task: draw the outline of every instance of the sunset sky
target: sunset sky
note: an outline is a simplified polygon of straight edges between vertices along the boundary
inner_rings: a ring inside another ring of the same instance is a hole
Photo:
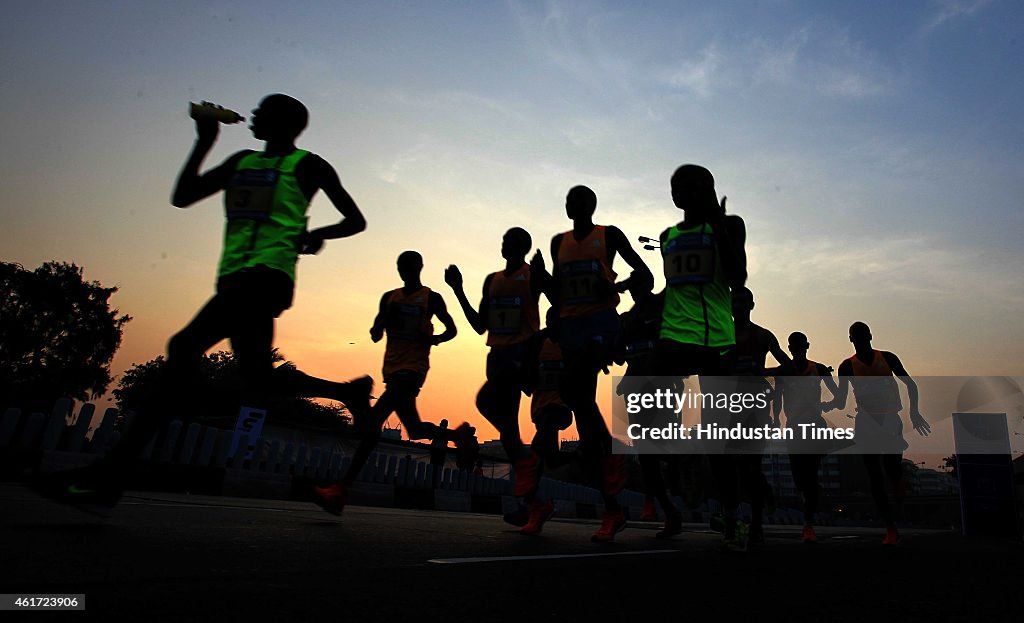
[[[420,405],[424,418],[476,422],[483,440],[497,435],[474,411],[473,398],[483,378],[485,342],[470,329],[441,275],[447,263],[459,264],[474,303],[486,274],[500,268],[500,235],[511,226],[524,226],[546,255],[550,236],[571,227],[564,213],[564,193],[575,184],[589,185],[600,197],[596,222],[618,225],[629,237],[654,236],[681,216],[671,203],[668,178],[678,165],[691,161],[709,167],[732,212],[747,220],[751,287],[758,302],[752,318],[784,340],[795,329],[810,336],[812,358],[835,366],[851,352],[846,329],[856,319],[871,325],[877,347],[896,351],[913,375],[1024,375],[1023,346],[1024,190],[1024,5],[1010,0],[831,3],[769,0],[719,3],[514,2],[166,2],[7,2],[0,28],[0,115],[4,148],[0,154],[0,258],[33,268],[50,259],[76,262],[90,279],[120,287],[113,304],[133,317],[113,365],[115,373],[161,354],[168,338],[211,296],[224,223],[219,197],[180,211],[169,205],[170,190],[195,136],[187,102],[210,99],[247,115],[263,95],[290,93],[309,106],[312,121],[298,143],[331,161],[369,221],[367,231],[300,260],[295,306],[279,320],[276,343],[284,354],[312,374],[341,379],[369,372],[379,379],[383,344],[372,344],[367,334],[381,293],[401,285],[393,263],[403,249],[417,249],[425,256],[424,283],[443,294],[460,327],[459,338],[436,349]],[[224,128],[207,166],[257,144],[242,125]],[[320,194],[310,210],[313,227],[338,220],[328,200]],[[662,286],[659,256],[641,250]],[[600,390],[605,410],[611,395],[607,379]],[[523,431],[532,432],[524,404]]]

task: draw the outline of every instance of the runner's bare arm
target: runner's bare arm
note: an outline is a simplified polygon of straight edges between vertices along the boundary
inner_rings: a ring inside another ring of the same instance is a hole
[[[839,391],[836,383],[831,374],[831,368],[819,363],[818,366],[818,373],[834,399],[837,395]]]
[[[721,254],[723,268],[730,285],[733,289],[741,287],[745,284],[747,276],[747,265],[745,251],[745,239],[746,235],[744,221],[737,215],[726,215],[716,228],[716,232],[722,239],[723,244],[720,245],[719,250]]]
[[[220,191],[225,189],[240,159],[251,151],[243,150],[232,155],[220,165],[200,176],[199,169],[203,161],[212,149],[219,130],[219,121],[204,119],[196,121],[197,139],[189,156],[178,177],[172,193],[171,204],[179,208],[186,208]]]
[[[557,284],[559,272],[558,254],[562,239],[563,234],[557,234],[551,239],[550,250],[552,260],[552,269],[551,274],[553,278],[549,284],[547,292],[548,297],[551,304],[556,310],[560,310],[560,290]]]
[[[827,412],[836,409],[844,409],[846,406],[849,387],[849,377],[852,376],[852,366],[849,362],[845,361],[839,366],[838,375],[838,383],[835,391],[833,400],[822,405],[823,411]]]
[[[632,247],[625,235],[618,227],[608,226],[606,232],[612,258],[617,253],[633,269],[629,277],[614,285],[618,292],[624,292],[630,287],[631,281],[635,278],[645,279],[653,282],[653,276],[648,266]]]
[[[318,157],[316,164],[317,170],[316,175],[320,187],[343,217],[341,221],[333,225],[318,228],[304,233],[300,240],[300,253],[307,254],[314,254],[319,252],[325,240],[337,239],[353,236],[365,230],[367,225],[365,218],[352,198],[342,185],[335,169],[323,159]]]
[[[446,268],[444,275],[445,282],[451,287],[471,327],[481,336],[487,329],[484,319],[488,317],[486,311],[487,298],[491,277],[490,275],[485,279],[482,298],[479,307],[479,311],[473,309],[464,290],[463,277],[457,266],[453,264]]]
[[[906,386],[910,402],[910,407],[909,414],[913,427],[921,436],[927,436],[931,431],[930,426],[920,413],[919,408],[919,391],[916,383],[909,374],[900,360],[895,354],[887,351],[883,351],[883,356],[893,372]]]
[[[531,289],[536,301],[539,301],[541,295],[548,292],[552,277],[547,271],[542,253],[538,248],[530,263],[531,277]]]
[[[781,425],[781,421],[780,419],[783,408],[784,401],[782,387],[784,383],[784,377],[780,376],[775,378],[775,386],[772,395],[772,413],[773,425],[777,427]]]
[[[780,365],[780,368],[787,373],[791,372],[793,368],[792,361],[781,347],[776,337],[771,331],[765,330],[764,338],[767,342],[768,350]]]
[[[387,303],[391,292],[387,292],[382,297],[379,304],[378,312],[374,320],[373,325],[370,330],[370,335],[373,342],[379,342],[383,337],[385,328],[387,313]]]
[[[431,292],[429,303],[430,311],[445,327],[445,331],[439,335],[433,336],[432,345],[437,345],[452,340],[457,334],[457,328],[453,319],[449,313],[441,295],[435,292]]]

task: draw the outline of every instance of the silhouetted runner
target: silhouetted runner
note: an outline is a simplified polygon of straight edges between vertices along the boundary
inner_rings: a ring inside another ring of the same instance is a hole
[[[403,287],[384,293],[380,301],[378,313],[370,330],[371,339],[378,343],[386,334],[387,339],[382,372],[386,389],[374,405],[366,421],[354,422],[362,439],[345,474],[339,482],[315,489],[315,500],[328,512],[340,515],[346,503],[348,490],[357,477],[380,437],[383,424],[392,413],[396,413],[405,428],[409,439],[455,439],[458,431],[450,431],[430,422],[422,422],[415,403],[428,373],[430,348],[455,338],[457,332],[455,324],[440,294],[423,285],[420,280],[423,263],[422,255],[414,251],[405,251],[398,256],[397,267]],[[432,320],[435,316],[445,326],[445,332],[435,336]]]
[[[618,395],[637,393],[650,393],[657,389],[649,377],[657,375],[656,364],[656,346],[659,338],[664,307],[664,292],[653,293],[653,279],[647,280],[637,277],[632,280],[629,291],[634,303],[631,309],[621,315],[621,332],[617,352],[617,363],[626,363],[626,370],[616,391]],[[666,516],[666,524],[655,535],[664,540],[682,532],[682,514],[670,499],[662,469],[662,463],[666,463],[673,474],[673,480],[678,484],[681,463],[679,454],[658,454],[652,451],[638,454],[645,490],[645,504],[639,520],[644,521],[653,521],[657,519],[655,500],[660,504]],[[654,418],[652,412],[630,416],[629,424],[641,424],[650,428],[682,423],[681,415],[665,409]]]
[[[353,236],[366,228],[364,216],[340,183],[337,173],[323,158],[295,146],[295,140],[307,125],[309,112],[301,102],[287,95],[276,94],[265,97],[253,112],[250,127],[254,138],[266,142],[262,151],[244,150],[234,154],[220,165],[200,175],[199,169],[219,135],[219,123],[211,118],[196,118],[197,140],[179,176],[171,198],[174,206],[184,209],[223,190],[226,224],[215,295],[185,328],[171,338],[158,390],[140,407],[138,416],[105,461],[83,471],[47,479],[46,492],[61,502],[112,507],[120,497],[127,464],[137,457],[165,423],[182,411],[192,397],[202,355],[222,339],[229,338],[242,375],[243,411],[264,411],[269,400],[281,391],[271,362],[274,319],[291,306],[299,254],[317,254],[326,240]],[[343,401],[355,415],[367,411],[373,383],[369,376],[353,382],[332,384],[331,398]],[[306,214],[310,202],[321,189],[344,218],[337,224],[308,231]],[[292,388],[307,396],[314,389],[293,381]]]
[[[808,425],[817,428],[827,428],[828,424],[822,416],[821,386],[823,381],[834,398],[838,392],[837,386],[831,375],[832,369],[825,365],[808,359],[807,355],[810,345],[805,333],[795,332],[788,337],[788,348],[792,357],[792,368],[788,375],[782,366],[768,371],[775,376],[775,388],[772,405],[775,425],[781,426],[781,414],[786,413],[786,427],[793,429],[796,439],[790,442],[802,451],[788,454],[794,482],[803,499],[804,526],[801,537],[804,543],[817,543],[817,536],[814,530],[814,520],[818,509],[819,491],[818,472],[823,458],[828,451],[828,443],[802,440],[800,425]]]
[[[767,354],[771,354],[785,371],[792,370],[792,362],[782,349],[775,335],[770,331],[752,322],[750,316],[755,304],[752,292],[747,287],[739,287],[732,290],[732,308],[736,339],[735,353],[731,371],[737,378],[737,390],[742,394],[751,395],[766,392],[770,397],[771,387],[765,378]],[[722,493],[723,506],[730,509],[740,500],[735,493],[737,484],[748,494],[751,508],[751,521],[748,534],[750,542],[759,544],[764,542],[763,527],[763,513],[766,503],[774,506],[774,494],[761,469],[764,441],[754,440],[735,444],[742,447],[740,452],[723,457],[724,461],[718,476],[722,480],[717,483]],[[738,414],[738,419],[743,426],[758,428],[771,423],[770,407],[766,403],[764,408],[753,407]],[[726,479],[729,462],[734,473]],[[743,543],[737,543],[738,547],[742,549]]]
[[[594,542],[610,542],[626,526],[625,513],[615,497],[625,484],[624,454],[612,454],[612,437],[596,403],[597,375],[612,362],[613,350],[619,329],[619,320],[616,311],[620,292],[625,291],[633,278],[653,279],[649,270],[618,227],[594,225],[593,216],[597,206],[597,195],[587,186],[574,186],[567,194],[565,206],[567,216],[573,221],[573,230],[552,237],[551,248],[555,286],[548,291],[559,316],[557,339],[565,358],[566,368],[562,391],[564,400],[574,414],[585,459],[602,493],[605,507],[600,528],[591,536]],[[633,270],[631,277],[616,284],[613,264],[616,256],[620,256]]]
[[[562,398],[561,388],[565,374],[565,361],[560,347],[555,340],[551,327],[558,323],[557,310],[549,308],[546,317],[546,326],[539,332],[540,348],[533,362],[535,376],[531,405],[531,419],[537,428],[537,432],[531,445],[532,450],[541,456],[546,466],[554,469],[574,461],[575,453],[559,451],[559,432],[572,426],[573,414]]]
[[[523,498],[528,506],[528,518],[522,532],[536,535],[553,512],[553,501],[536,498],[542,466],[541,455],[523,445],[519,428],[519,410],[522,392],[530,392],[531,363],[535,360],[540,326],[538,302],[550,279],[539,250],[528,265],[525,259],[532,246],[532,238],[526,230],[514,226],[503,235],[500,254],[505,261],[504,269],[487,275],[484,281],[481,299],[475,310],[465,293],[462,275],[457,266],[451,265],[445,271],[446,282],[450,285],[470,324],[478,334],[487,334],[487,344],[490,348],[486,363],[486,379],[477,396],[476,405],[481,414],[498,430],[502,446],[515,471],[513,495]]]
[[[742,287],[746,280],[745,225],[740,217],[726,214],[724,196],[719,202],[712,173],[699,165],[687,164],[678,168],[670,179],[673,203],[685,213],[683,221],[665,230],[659,237],[666,283],[664,308],[655,366],[658,376],[676,378],[701,374],[701,391],[707,393],[721,389],[703,381],[703,376],[722,377],[730,374],[736,341],[732,310],[731,289]],[[711,448],[707,456],[715,483],[734,482],[735,470],[733,458],[724,455],[725,448]],[[731,545],[737,541],[734,497],[723,501],[725,542]],[[717,416],[702,410],[702,423],[706,423]],[[722,496],[730,496],[732,491],[727,487]]]
[[[850,384],[853,385],[857,408],[853,438],[863,457],[870,481],[872,497],[886,528],[883,544],[894,545],[900,540],[885,484],[887,477],[898,499],[902,498],[905,486],[902,473],[902,454],[908,445],[902,435],[903,425],[900,416],[902,404],[895,377],[900,379],[906,387],[910,401],[909,417],[913,428],[926,437],[932,430],[919,411],[918,387],[895,353],[873,349],[871,342],[872,336],[868,325],[859,321],[852,324],[849,330],[849,337],[855,348],[855,354],[841,363],[838,369],[838,390],[833,401],[823,406],[825,411],[845,408]]]

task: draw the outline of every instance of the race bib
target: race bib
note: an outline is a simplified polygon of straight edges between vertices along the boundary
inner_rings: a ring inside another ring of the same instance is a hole
[[[491,299],[489,303],[488,331],[494,335],[513,335],[518,333],[521,325],[522,307],[523,301],[521,297],[503,297]]]
[[[693,285],[710,283],[714,275],[714,237],[709,234],[683,234],[669,241],[663,251],[664,271],[668,286]]]
[[[276,185],[279,178],[279,171],[272,169],[254,169],[237,171],[225,193],[225,201],[226,215],[229,220],[242,219],[267,221],[272,210]]]
[[[559,391],[561,379],[564,372],[564,362],[560,361],[540,361],[538,384],[536,391],[540,392],[549,391]]]
[[[604,292],[603,283],[603,277],[600,263],[595,260],[581,260],[560,264],[561,299],[563,304],[576,304],[598,302]]]

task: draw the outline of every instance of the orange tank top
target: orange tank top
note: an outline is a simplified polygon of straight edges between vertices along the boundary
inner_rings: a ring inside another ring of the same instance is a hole
[[[531,273],[529,265],[524,264],[510,275],[506,275],[504,271],[498,271],[490,276],[488,295],[488,306],[489,312],[487,328],[488,332],[487,346],[506,346],[523,343],[539,331],[539,314],[537,301],[533,294],[530,281]]]
[[[429,358],[430,346],[426,341],[433,333],[429,303],[431,290],[425,286],[407,295],[401,288],[391,291],[386,308],[386,325],[387,341],[382,372],[385,379],[399,370],[411,370],[425,375],[429,368]]]
[[[860,360],[855,354],[846,360],[851,364],[853,375],[851,381],[857,402],[857,412],[876,414],[898,413],[902,407],[899,391],[893,372],[881,351],[873,350],[871,363],[867,364]]]
[[[560,294],[560,318],[571,318],[590,315],[600,311],[615,309],[619,301],[619,296],[614,287],[616,276],[609,265],[605,226],[595,225],[592,231],[583,240],[577,241],[571,231],[563,233],[558,251],[558,275]]]
[[[818,363],[808,359],[806,367],[802,370],[798,370],[794,377],[778,377],[777,382],[777,387],[782,387],[783,403],[788,423],[794,424],[820,418],[822,413],[821,406],[821,380],[818,369]]]

